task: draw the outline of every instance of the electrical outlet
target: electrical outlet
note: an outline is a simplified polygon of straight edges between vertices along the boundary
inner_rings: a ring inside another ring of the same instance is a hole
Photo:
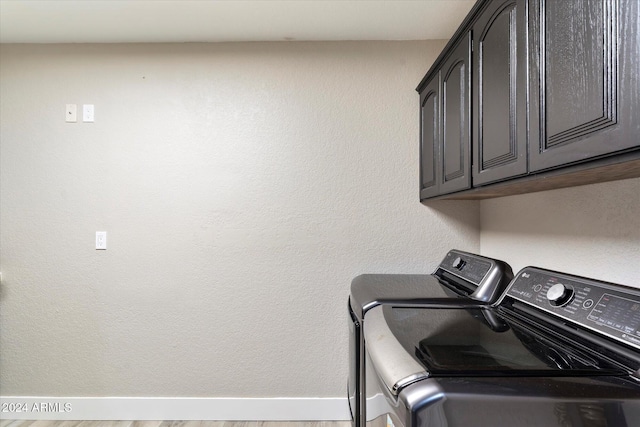
[[[97,231],[96,234],[96,250],[106,250],[107,248],[107,232],[105,231]]]
[[[85,104],[84,103],[82,112],[83,114],[83,122],[87,122],[91,123],[94,122],[94,105],[92,104]]]

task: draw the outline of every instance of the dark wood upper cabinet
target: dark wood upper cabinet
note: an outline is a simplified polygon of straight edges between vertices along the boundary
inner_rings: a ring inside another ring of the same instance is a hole
[[[479,0],[417,88],[420,94],[421,136],[420,199],[445,198],[478,199],[525,193],[640,176],[640,0]]]
[[[440,176],[440,193],[444,194],[469,188],[471,184],[470,157],[470,76],[471,35],[469,31],[453,49],[440,70],[441,85],[442,113],[441,137],[442,141],[440,154],[441,164],[438,172]]]
[[[640,56],[638,26],[639,0],[530,0],[530,68],[532,75],[540,77],[530,79],[530,171],[534,172],[599,157],[639,146],[640,121],[638,76]]]
[[[470,72],[471,34],[467,33],[460,38],[443,63],[441,68],[431,75],[429,79],[422,82],[419,89],[420,97],[420,197],[423,199],[471,188],[470,156]]]
[[[495,0],[489,2],[473,26],[474,43],[473,56],[473,109],[473,185],[478,186],[527,173],[527,125],[526,96],[527,90],[526,5],[523,1],[509,0]]]
[[[440,91],[439,72],[426,86],[420,95],[420,157],[421,161],[420,172],[420,198],[427,198],[435,196],[439,194],[438,176],[439,164],[440,126],[439,103],[440,105]]]

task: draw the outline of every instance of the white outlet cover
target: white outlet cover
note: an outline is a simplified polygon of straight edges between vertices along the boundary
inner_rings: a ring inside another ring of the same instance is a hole
[[[82,112],[83,114],[83,122],[94,122],[94,116],[95,118],[94,111],[94,105],[92,104],[85,104],[84,103]]]
[[[65,115],[65,121],[68,123],[73,123],[77,122],[77,105],[75,104],[66,104]]]
[[[105,231],[97,231],[96,234],[96,250],[106,250],[107,248],[107,232]]]

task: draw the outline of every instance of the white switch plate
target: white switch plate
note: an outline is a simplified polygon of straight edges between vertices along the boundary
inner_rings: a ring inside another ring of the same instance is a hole
[[[107,232],[105,231],[97,231],[96,234],[96,250],[106,250],[107,248]]]
[[[94,122],[94,105],[92,104],[85,104],[84,103],[82,112],[83,114],[83,122]]]
[[[73,123],[77,122],[77,105],[75,104],[66,104],[65,119],[65,121],[69,123]]]

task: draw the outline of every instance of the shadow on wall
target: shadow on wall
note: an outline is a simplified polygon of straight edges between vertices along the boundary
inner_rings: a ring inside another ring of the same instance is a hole
[[[480,201],[480,229],[482,234],[493,233],[535,236],[536,238],[566,236],[577,236],[583,238],[607,239],[640,241],[640,179],[633,179],[522,195]]]
[[[429,201],[424,205],[439,221],[455,230],[465,229],[473,235],[479,234],[480,226],[480,201],[439,200]],[[480,248],[456,248],[464,250],[477,251]]]

